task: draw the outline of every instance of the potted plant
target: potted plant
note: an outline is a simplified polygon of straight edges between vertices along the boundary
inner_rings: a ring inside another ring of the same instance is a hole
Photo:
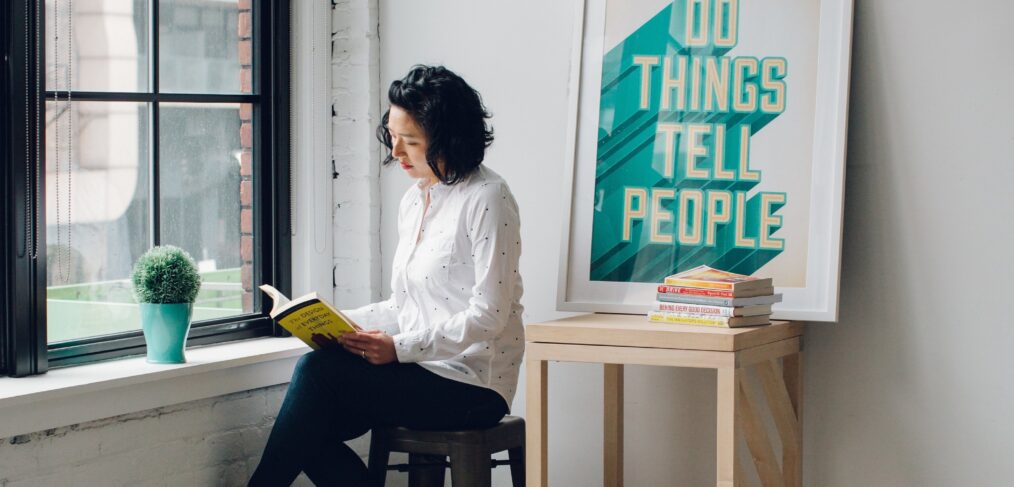
[[[190,326],[193,304],[201,285],[201,279],[193,259],[182,249],[169,245],[153,247],[138,259],[134,267],[131,278],[135,297],[139,304],[143,331],[147,348],[147,360],[151,363],[185,363],[184,348]]]

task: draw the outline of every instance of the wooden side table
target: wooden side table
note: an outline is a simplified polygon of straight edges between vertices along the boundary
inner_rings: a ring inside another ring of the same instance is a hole
[[[735,449],[737,433],[744,436],[759,477],[765,487],[779,486],[800,487],[801,483],[802,358],[800,344],[804,326],[797,322],[776,322],[766,326],[733,329],[652,323],[640,315],[591,314],[526,326],[526,437],[527,487],[545,487],[547,483],[547,409],[549,361],[604,363],[604,486],[623,487],[623,366],[627,364],[717,369],[717,487],[737,487],[742,482],[744,465]],[[779,462],[760,416],[757,399],[752,397],[746,375],[749,367],[755,370],[766,400],[781,439],[783,459]]]

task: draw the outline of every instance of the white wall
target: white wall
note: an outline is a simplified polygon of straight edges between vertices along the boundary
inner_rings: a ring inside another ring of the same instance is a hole
[[[917,0],[857,0],[840,324],[808,326],[806,339],[805,408],[805,484],[814,486],[995,485],[1014,476],[1014,468],[1003,451],[1014,435],[1014,420],[1006,414],[1014,402],[1014,360],[1007,353],[1014,322],[1001,307],[1014,288],[1005,277],[1014,274],[1014,263],[1005,253],[1014,239],[1014,200],[1003,187],[1014,178],[1013,65],[1006,50],[1014,44],[1014,4],[999,0],[976,0],[963,3]],[[493,114],[497,137],[487,163],[507,178],[521,206],[524,250],[522,258],[527,323],[561,317],[554,304],[566,114],[566,95],[574,0],[493,2],[402,2],[380,0],[381,90],[415,63],[443,63],[477,87]],[[714,372],[627,368],[627,484],[640,487],[711,484],[714,477]],[[550,368],[550,481],[552,485],[601,485],[600,367],[554,363]],[[396,167],[382,171],[382,242],[385,284],[396,234],[392,210],[409,182]],[[522,412],[524,398],[518,395],[514,412]]]
[[[1014,336],[1014,318],[1004,307],[1014,293],[1014,264],[1009,254],[1014,234],[1014,199],[1006,185],[1014,179],[1014,120],[1009,116],[1014,106],[1014,65],[1006,51],[1014,44],[1014,4],[1001,0],[978,0],[961,3],[918,0],[858,0],[856,11],[852,97],[846,195],[841,324],[807,329],[805,464],[809,486],[902,485],[937,486],[1010,484],[1014,470],[1006,452],[1014,435],[1011,340]]]

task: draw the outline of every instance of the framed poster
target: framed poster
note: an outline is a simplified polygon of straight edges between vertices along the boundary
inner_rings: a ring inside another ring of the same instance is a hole
[[[655,299],[657,286],[666,276],[704,264],[727,271],[772,278],[784,301],[774,307],[774,318],[836,322],[841,239],[844,166],[853,0],[587,0],[579,2],[571,76],[570,105],[572,118],[568,132],[564,230],[558,286],[559,310],[646,313]]]

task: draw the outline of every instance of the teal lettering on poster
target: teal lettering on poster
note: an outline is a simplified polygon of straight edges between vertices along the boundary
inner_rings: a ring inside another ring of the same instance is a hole
[[[728,55],[738,42],[739,0],[675,0],[604,55],[603,60],[595,184],[595,198],[590,279],[594,281],[661,282],[665,276],[703,264],[736,273],[751,274],[785,250],[785,240],[774,236],[783,224],[779,211],[789,198],[784,192],[749,192],[762,180],[762,171],[750,164],[750,138],[786,110],[787,60],[781,57],[760,58]]]

